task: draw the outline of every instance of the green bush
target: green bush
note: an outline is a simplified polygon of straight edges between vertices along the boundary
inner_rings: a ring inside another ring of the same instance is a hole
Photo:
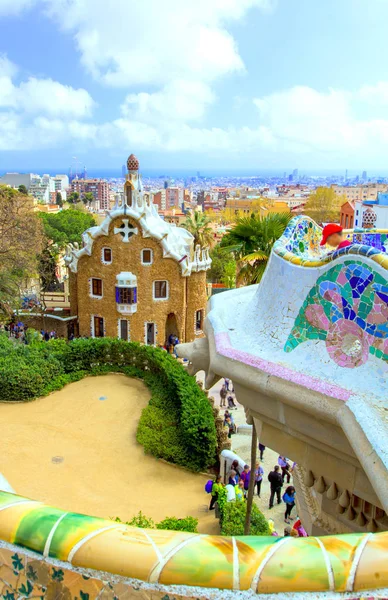
[[[167,517],[162,521],[156,525],[157,529],[167,530],[182,531],[188,532],[197,533],[198,519],[190,516],[185,518],[180,519],[175,517]]]
[[[146,516],[141,511],[130,520],[125,522],[124,524],[135,527],[151,529],[155,529],[181,531],[195,533],[197,533],[198,519],[190,516],[181,519],[174,517],[167,517],[159,523],[155,524],[152,518]],[[122,523],[121,519],[118,517],[111,519],[117,522]]]
[[[221,535],[228,536],[244,535],[244,528],[246,513],[246,501],[238,501],[228,502],[224,505],[221,516]],[[267,520],[255,504],[253,504],[252,507],[251,520],[250,535],[259,536],[263,536],[270,535],[270,531]]]
[[[137,439],[148,453],[194,470],[203,470],[215,462],[217,445],[215,424],[212,408],[206,396],[196,382],[172,356],[160,349],[110,338],[86,339],[76,339],[69,343],[64,340],[36,341],[31,346],[12,343],[4,336],[0,336],[0,401],[20,400],[27,401],[60,389],[69,382],[76,381],[87,375],[97,375],[112,372],[120,372],[132,377],[140,377],[149,388],[152,395],[148,406],[143,411],[138,425]]]

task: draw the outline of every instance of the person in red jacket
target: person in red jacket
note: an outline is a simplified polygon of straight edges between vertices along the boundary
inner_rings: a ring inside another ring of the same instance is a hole
[[[319,245],[323,246],[326,244],[337,250],[351,245],[349,241],[343,239],[343,228],[339,225],[331,223],[326,225],[323,229],[322,234],[322,239]]]

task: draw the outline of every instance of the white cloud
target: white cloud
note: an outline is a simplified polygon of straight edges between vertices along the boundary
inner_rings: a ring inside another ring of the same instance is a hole
[[[215,100],[214,95],[208,85],[198,81],[176,80],[163,87],[160,91],[152,93],[147,93],[129,94],[121,108],[124,117],[129,118],[148,123],[159,123],[161,119],[173,121],[188,121],[197,120],[204,116],[206,108]]]
[[[240,19],[253,7],[266,8],[272,3],[267,0],[145,0],[130,3],[126,0],[111,0],[108,10],[105,0],[45,0],[49,14],[64,30],[73,31],[83,66],[98,80],[110,85],[124,87],[142,84],[165,84],[176,79],[191,79],[208,82],[233,71],[241,71],[244,67],[234,39],[225,28],[226,23]]]
[[[91,114],[94,103],[88,92],[83,89],[75,89],[50,79],[44,79],[30,78],[18,85],[14,81],[17,71],[16,66],[3,54],[0,58],[0,107],[9,109],[26,114],[41,114],[49,116],[55,116],[60,115],[64,117],[82,118]]]

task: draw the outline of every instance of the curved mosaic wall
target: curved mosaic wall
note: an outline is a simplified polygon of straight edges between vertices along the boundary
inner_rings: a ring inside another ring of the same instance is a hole
[[[20,547],[11,557],[14,574],[23,576],[17,584],[22,590],[19,595],[29,598],[36,587],[32,568],[27,565],[22,549],[29,549],[49,559],[58,559],[76,567],[93,569],[164,586],[195,586],[225,590],[251,590],[257,593],[314,592],[334,591],[345,592],[380,589],[388,586],[387,552],[388,548],[388,532],[302,538],[252,537],[237,537],[233,538],[177,532],[131,528],[114,522],[75,513],[68,513],[10,493],[0,492],[0,539]],[[64,571],[54,567],[51,571],[50,581],[63,582]],[[17,600],[12,591],[2,595],[7,600]],[[3,571],[0,567],[0,582]]]

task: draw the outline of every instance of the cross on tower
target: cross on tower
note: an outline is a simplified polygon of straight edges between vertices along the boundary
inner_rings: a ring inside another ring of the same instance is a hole
[[[120,233],[122,237],[122,241],[126,243],[128,243],[131,236],[138,233],[138,229],[136,228],[131,228],[133,227],[129,226],[129,222],[128,219],[123,219],[123,224],[119,227],[115,227],[114,230],[114,234]]]

